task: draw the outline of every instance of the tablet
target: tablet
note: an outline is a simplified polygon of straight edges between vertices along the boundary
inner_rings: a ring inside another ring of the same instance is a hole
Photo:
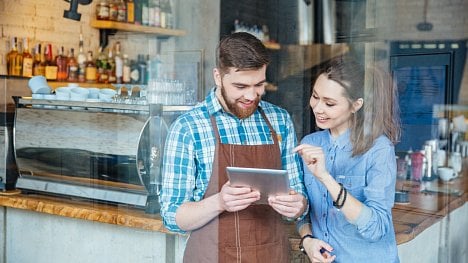
[[[226,169],[229,180],[232,186],[247,186],[259,191],[261,194],[261,199],[255,203],[267,204],[268,196],[277,195],[282,195],[289,194],[289,180],[287,170],[267,169],[257,168],[235,167],[227,167]]]

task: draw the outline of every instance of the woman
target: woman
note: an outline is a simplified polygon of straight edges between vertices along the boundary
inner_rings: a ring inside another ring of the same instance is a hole
[[[306,136],[295,150],[302,156],[304,169],[304,180],[310,203],[310,216],[298,223],[298,230],[301,236],[301,250],[308,255],[312,262],[399,262],[391,212],[394,201],[396,174],[396,167],[394,145],[399,138],[399,127],[396,92],[387,75],[375,68],[365,72],[361,66],[348,57],[342,55],[332,60],[318,77],[313,87],[310,104],[316,120],[316,125],[323,130]]]

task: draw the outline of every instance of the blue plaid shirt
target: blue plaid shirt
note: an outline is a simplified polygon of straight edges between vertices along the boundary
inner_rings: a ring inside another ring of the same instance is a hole
[[[258,110],[247,119],[240,119],[224,110],[216,97],[215,88],[210,91],[205,101],[199,104],[192,110],[178,117],[172,124],[166,141],[163,165],[163,182],[160,196],[161,214],[165,227],[174,232],[184,232],[177,225],[175,219],[176,212],[180,205],[186,202],[201,201],[208,186],[212,171],[216,140],[209,116],[215,116],[219,131],[221,143],[226,144],[242,144],[249,145],[270,144],[274,143],[271,137],[269,127]],[[290,187],[305,196],[305,190],[303,184],[302,168],[299,156],[291,151],[297,143],[293,124],[289,115],[285,110],[262,100],[259,105],[263,110],[278,136],[283,169],[288,171],[290,179]]]

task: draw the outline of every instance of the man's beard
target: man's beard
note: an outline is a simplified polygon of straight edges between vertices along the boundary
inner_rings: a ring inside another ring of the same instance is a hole
[[[251,107],[247,108],[243,108],[238,106],[236,102],[232,103],[228,100],[227,95],[225,89],[223,85],[221,85],[221,94],[230,112],[239,118],[242,119],[246,118],[252,115],[256,110],[259,104],[260,100],[260,96],[257,96],[254,103]]]

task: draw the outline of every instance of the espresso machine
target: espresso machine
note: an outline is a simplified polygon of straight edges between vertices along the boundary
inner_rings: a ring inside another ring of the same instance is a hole
[[[125,204],[145,209],[149,213],[159,213],[158,195],[161,183],[161,163],[168,126],[178,115],[191,108],[191,106],[165,106],[158,104],[133,105],[114,103],[46,100],[17,97],[14,130],[15,156],[19,174],[16,187],[26,193],[35,192],[89,199],[98,201]]]

